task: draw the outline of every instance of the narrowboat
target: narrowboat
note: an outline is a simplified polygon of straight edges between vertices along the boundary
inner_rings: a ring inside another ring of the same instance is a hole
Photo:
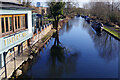
[[[89,23],[91,22],[91,20],[88,16],[85,20]]]
[[[80,13],[79,15],[78,13],[76,17],[80,17]]]
[[[99,22],[95,21],[91,23],[92,28],[97,32],[101,32],[103,29],[103,24]]]

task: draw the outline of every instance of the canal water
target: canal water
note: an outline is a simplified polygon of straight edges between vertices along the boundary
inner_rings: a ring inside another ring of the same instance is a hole
[[[51,49],[54,44],[55,39],[53,38],[51,38],[51,39],[45,47],[41,50],[39,54],[36,58],[32,65],[28,70],[23,76],[26,77],[39,78],[118,78],[119,68],[118,70],[119,64],[119,57],[118,53],[120,52],[120,48],[119,46],[120,42],[105,32],[103,31],[101,34],[101,36],[98,36],[88,23],[82,18],[80,17],[76,17],[72,19],[69,22],[64,24],[62,28],[59,32],[59,41],[60,41],[59,45],[61,50],[54,50],[54,52],[52,55]]]

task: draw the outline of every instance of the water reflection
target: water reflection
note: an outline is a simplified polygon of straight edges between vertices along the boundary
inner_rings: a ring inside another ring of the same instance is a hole
[[[107,61],[110,61],[117,58],[118,56],[119,46],[118,48],[119,41],[115,40],[115,39],[105,32],[102,32],[102,36],[100,37],[92,37],[95,43],[95,46],[99,52],[100,57],[101,57]]]
[[[54,75],[50,77],[55,77],[53,78],[58,77],[56,78],[61,77],[62,77],[62,74],[67,73],[72,74],[70,73],[76,72],[76,64],[78,53],[73,53],[68,49],[64,46],[63,46],[61,42],[60,44],[59,38],[59,34],[57,31],[55,35],[54,33],[55,38],[54,43],[50,50],[50,54],[51,58],[50,59],[52,60],[48,60],[52,62],[50,69],[50,74]],[[66,27],[67,30],[65,31],[69,31],[68,30]]]
[[[99,52],[99,56],[104,59],[104,60],[109,62],[110,61],[117,58],[118,57],[118,53],[120,49],[119,49],[118,45],[120,42],[111,36],[107,33],[103,31],[102,30],[101,36],[97,36],[94,31],[89,24],[86,24],[85,20],[83,23],[83,28],[87,29],[89,34],[94,42],[95,48],[97,48],[98,52]]]
[[[72,26],[78,27],[82,24],[78,24],[83,22],[80,22],[79,18],[75,17],[76,18],[72,19],[66,23],[63,24],[63,26],[59,32],[60,35],[58,36],[64,35],[62,34],[67,33],[74,27]],[[73,23],[74,21],[74,25]]]
[[[68,21],[70,22],[68,22],[64,24],[63,23],[64,28],[63,26],[59,32],[60,35],[63,35],[65,31],[66,32],[69,32],[72,28],[72,22]]]

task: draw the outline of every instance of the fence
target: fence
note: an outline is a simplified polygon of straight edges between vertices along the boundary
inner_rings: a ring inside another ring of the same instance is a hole
[[[0,79],[1,80],[1,78],[9,78],[12,74],[22,63],[24,61],[28,58],[28,54],[26,53],[27,54],[23,54],[23,51],[21,56],[19,56],[17,54],[18,52],[13,51],[13,54],[5,59],[6,61],[4,62],[6,62],[4,67],[0,68]],[[30,44],[33,45],[39,40],[40,40],[50,31],[53,26],[52,24],[48,24],[44,26],[43,25],[43,29],[41,26],[41,29],[37,31],[37,34],[34,34],[31,40],[30,39]],[[6,65],[6,70],[5,68]]]

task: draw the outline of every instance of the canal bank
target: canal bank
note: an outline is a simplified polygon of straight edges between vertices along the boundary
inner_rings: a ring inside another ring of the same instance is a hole
[[[31,60],[33,60],[34,57],[38,54],[42,47],[44,47],[44,46],[48,41],[51,37],[52,35],[52,34],[57,30],[53,29],[49,31],[42,39],[37,41],[34,45],[32,45],[30,49],[27,50],[27,53],[30,55],[25,59],[27,60],[25,60],[20,64],[22,65],[18,65],[20,66],[15,70],[10,79],[15,79],[19,76],[22,75],[23,72],[26,72],[22,70],[21,67],[24,67],[25,64]],[[26,52],[25,53],[26,55]],[[24,53],[23,52],[23,54],[24,54]],[[23,57],[24,57],[24,56],[23,55]],[[21,58],[22,58],[22,57],[21,56]]]
[[[7,75],[6,73],[7,77],[7,78],[11,78],[12,75],[12,79],[13,78],[22,74],[22,72],[19,68],[21,67],[19,66],[25,65],[23,64],[29,60],[29,59],[33,59],[33,58],[36,54],[37,53],[41,50],[41,49],[47,42],[51,37],[53,33],[53,32],[57,31],[51,27],[53,27],[51,23],[50,25],[49,25],[43,29],[40,30],[42,31],[38,34],[34,36],[34,34],[30,41],[30,46],[24,50],[22,54],[18,56],[14,57],[16,58],[11,60],[13,61],[11,61],[6,65],[7,67],[6,66],[7,70]],[[0,78],[3,79],[4,79],[5,74],[4,70],[6,69],[4,67],[0,70],[1,74]],[[64,22],[65,20],[66,22],[65,18],[63,22],[63,19],[62,22],[59,23],[63,24]],[[61,24],[60,26],[62,26]]]
[[[52,29],[51,31],[52,25],[53,24],[50,25],[43,29],[42,30],[39,34],[37,34],[37,38],[35,38],[36,36],[34,36],[29,40],[30,44],[28,47],[23,50],[24,51],[19,54],[21,55],[16,55],[9,57],[9,59],[10,61],[6,63],[6,67],[1,68],[0,71],[0,79],[6,78],[10,78],[14,71],[16,71],[19,67],[21,65],[30,58],[32,58],[32,56],[30,56],[32,51],[34,50],[30,50],[34,48],[34,44],[35,46],[40,40],[41,42],[42,37],[43,39],[45,35],[51,34],[51,32],[55,31]],[[21,71],[19,71],[19,74],[21,74]],[[14,53],[14,54],[18,54],[16,53],[18,52]],[[39,44],[42,45],[44,44]]]
[[[116,39],[120,41],[120,32],[117,32],[113,30],[108,28],[105,26],[104,26],[103,30],[108,33],[112,36],[116,38]]]
[[[93,20],[103,23],[104,26],[103,27],[104,31],[108,33],[112,36],[119,40],[120,40],[120,26],[117,25],[112,22],[108,22],[103,20],[99,20],[101,19],[94,17],[96,16],[89,16],[92,20],[93,22]]]

